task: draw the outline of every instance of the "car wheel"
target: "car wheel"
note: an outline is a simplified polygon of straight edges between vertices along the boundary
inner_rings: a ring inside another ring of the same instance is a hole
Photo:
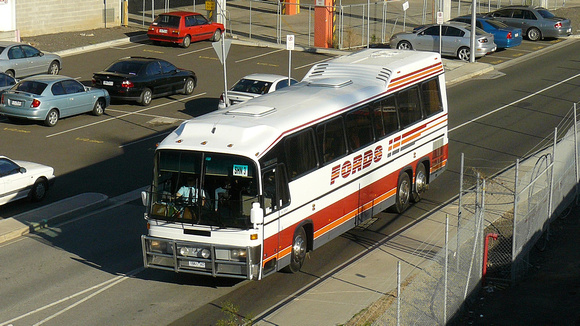
[[[397,49],[404,50],[412,50],[413,48],[410,42],[408,41],[402,41],[397,44]]]
[[[51,109],[47,115],[44,121],[44,124],[49,127],[51,127],[55,126],[58,122],[59,118],[59,114],[57,110],[55,109]]]
[[[93,115],[98,116],[102,115],[104,112],[104,105],[102,100],[100,99],[98,99],[95,103],[92,112]]]
[[[48,188],[48,184],[45,178],[40,178],[38,179],[37,179],[32,188],[29,194],[29,197],[31,201],[36,202],[41,201],[46,195]]]
[[[457,58],[463,61],[469,61],[470,59],[470,49],[467,47],[462,47],[458,50],[457,54]]]
[[[221,38],[221,30],[219,29],[217,29],[214,33],[211,39],[211,41],[216,42],[220,40]]]
[[[15,72],[12,70],[8,70],[4,73],[7,75],[8,75],[13,78],[15,77]]]
[[[399,214],[403,213],[409,206],[411,194],[411,184],[409,176],[406,172],[402,172],[399,177],[396,195],[395,211]]]
[[[185,36],[181,44],[181,47],[186,48],[188,48],[189,47],[191,43],[191,39],[189,35]]]
[[[139,103],[143,106],[147,106],[151,103],[152,97],[152,92],[150,89],[146,88],[142,91]]]
[[[183,92],[185,95],[189,95],[193,93],[195,86],[194,80],[192,78],[188,78],[185,82]]]
[[[541,33],[539,29],[533,27],[527,30],[527,38],[531,41],[537,41],[541,39]]]
[[[57,75],[59,74],[60,69],[59,65],[57,61],[53,61],[50,65],[48,70],[48,74]]]

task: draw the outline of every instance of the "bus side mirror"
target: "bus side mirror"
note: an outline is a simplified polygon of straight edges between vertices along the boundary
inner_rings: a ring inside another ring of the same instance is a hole
[[[141,193],[141,197],[143,205],[146,206],[148,205],[149,199],[149,192],[147,191],[142,191]]]
[[[262,208],[261,208],[259,203],[255,202],[253,204],[252,202],[252,207],[250,213],[250,217],[251,223],[255,225],[254,226],[258,224],[262,224],[264,220],[264,214]]]

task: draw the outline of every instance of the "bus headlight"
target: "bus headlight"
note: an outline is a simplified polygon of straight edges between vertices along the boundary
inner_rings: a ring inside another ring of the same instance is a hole
[[[200,257],[205,259],[209,259],[211,255],[211,253],[209,249],[205,248],[198,248],[186,246],[178,246],[178,251],[179,255],[186,257]]]
[[[203,249],[201,252],[201,256],[206,259],[208,259],[210,256],[210,250],[206,249]]]
[[[238,248],[234,249],[216,249],[216,259],[222,260],[237,261],[246,261],[247,257],[247,251],[245,248],[241,248],[237,249]]]
[[[150,247],[150,251],[155,252],[161,253],[165,253],[167,247],[167,243],[163,241],[153,240],[152,239],[149,243]]]

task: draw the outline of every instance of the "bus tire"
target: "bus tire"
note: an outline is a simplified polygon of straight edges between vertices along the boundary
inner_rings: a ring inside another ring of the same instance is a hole
[[[291,251],[291,261],[289,265],[285,268],[288,272],[295,273],[299,272],[304,262],[306,256],[307,250],[307,242],[306,233],[303,227],[299,227],[295,232],[293,239]]]
[[[415,203],[419,202],[422,198],[423,194],[427,191],[427,176],[425,167],[423,163],[419,163],[415,172],[415,179],[411,201]]]
[[[396,196],[395,210],[399,214],[403,213],[409,206],[411,194],[411,182],[409,176],[406,172],[402,172],[399,177],[398,182]]]

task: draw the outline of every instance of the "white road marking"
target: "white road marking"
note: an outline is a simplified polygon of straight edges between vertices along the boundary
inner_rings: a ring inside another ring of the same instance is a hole
[[[329,58],[315,62],[305,65],[293,68],[295,69],[293,70],[296,70],[306,68],[322,62],[328,61],[332,59],[334,59],[334,57],[330,57],[332,58]]]
[[[283,51],[287,51],[284,49],[280,49],[276,50],[269,52],[254,56],[243,59],[241,59],[234,62],[236,63],[242,62],[250,60],[264,56],[272,54]]]
[[[182,53],[176,56],[178,56],[178,57],[191,54],[203,51],[210,49],[213,49],[213,47],[207,47],[205,48],[204,48],[196,50],[183,53]]]
[[[471,120],[465,122],[455,127],[448,130],[449,133],[481,119],[495,113],[500,111],[508,107],[516,104],[520,102],[542,93],[548,90],[567,82],[580,76],[580,73],[552,85],[540,90],[526,96],[518,100],[512,102],[496,109],[480,116]]]
[[[48,138],[64,134],[70,132],[82,129],[88,127],[107,122],[128,116],[132,115],[136,115],[143,112],[164,106],[175,103],[175,102],[179,102],[201,96],[206,95],[206,92],[186,97],[179,100],[176,100],[161,104],[145,108],[137,111],[124,114],[117,117],[113,117],[103,120],[88,124],[56,133],[45,136]]]

